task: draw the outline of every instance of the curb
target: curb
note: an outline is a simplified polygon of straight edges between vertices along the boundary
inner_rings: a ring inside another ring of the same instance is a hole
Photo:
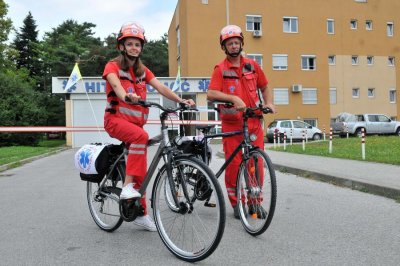
[[[0,166],[0,172],[2,172],[10,169],[15,168],[20,166],[31,162],[35,160],[39,159],[55,154],[72,148],[68,147],[63,147],[58,149],[57,149],[50,152],[39,155],[21,160],[19,161],[10,163],[3,165]]]
[[[319,173],[286,166],[277,164],[274,164],[275,170],[279,171],[283,173],[289,173],[293,174],[314,180],[326,182],[335,185],[348,188],[359,191],[372,194],[381,196],[400,201],[400,190],[392,188],[384,187],[376,185],[344,178],[345,177],[340,177],[329,175]]]

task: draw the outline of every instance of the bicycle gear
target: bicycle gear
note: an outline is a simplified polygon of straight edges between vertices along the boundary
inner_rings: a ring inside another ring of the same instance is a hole
[[[131,222],[134,220],[139,216],[143,216],[144,214],[144,210],[140,203],[140,199],[127,199],[125,200],[120,200],[119,204],[119,208],[120,214],[122,219],[127,222]]]

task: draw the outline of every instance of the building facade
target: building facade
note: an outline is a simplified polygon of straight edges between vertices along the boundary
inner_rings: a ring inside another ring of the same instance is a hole
[[[399,119],[400,106],[398,102],[400,86],[398,60],[400,56],[400,0],[251,0],[179,0],[168,32],[169,50],[169,66],[170,76],[175,76],[179,65],[182,76],[193,77],[210,77],[214,67],[225,56],[219,45],[219,32],[226,24],[235,24],[241,27],[244,35],[244,55],[254,59],[261,65],[269,80],[269,88],[273,91],[274,101],[279,113],[267,117],[268,122],[275,119],[301,119],[321,128],[329,128],[330,120],[342,112],[355,113],[383,113],[395,119]],[[207,105],[206,93],[199,93],[194,96],[199,105]],[[202,114],[202,119],[216,119],[210,108],[210,112]]]

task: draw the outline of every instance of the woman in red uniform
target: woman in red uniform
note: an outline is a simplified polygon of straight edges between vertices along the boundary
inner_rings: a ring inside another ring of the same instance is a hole
[[[141,185],[147,170],[147,149],[148,133],[142,128],[147,120],[149,109],[144,107],[127,103],[125,99],[135,103],[139,100],[146,100],[146,84],[150,85],[162,95],[171,100],[179,103],[183,102],[189,105],[194,105],[194,100],[183,100],[155,78],[154,74],[141,62],[140,57],[144,45],[146,41],[143,27],[139,24],[135,22],[129,22],[124,24],[121,28],[117,38],[117,47],[121,54],[106,64],[102,78],[106,80],[107,105],[104,118],[104,127],[110,136],[127,143],[129,151],[126,163],[126,175],[120,198],[125,199],[138,198],[142,196],[137,190]],[[133,221],[135,224],[145,228],[150,231],[157,231],[154,223],[147,213],[145,197],[141,197],[141,203],[145,211],[145,215],[138,217]]]

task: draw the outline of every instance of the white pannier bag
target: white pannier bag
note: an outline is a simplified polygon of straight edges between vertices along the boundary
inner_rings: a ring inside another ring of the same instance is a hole
[[[109,158],[109,154],[107,146],[110,144],[87,144],[83,146],[76,152],[74,160],[76,169],[80,172],[82,178],[82,174],[87,175],[104,175],[108,169],[109,163],[108,164]]]

